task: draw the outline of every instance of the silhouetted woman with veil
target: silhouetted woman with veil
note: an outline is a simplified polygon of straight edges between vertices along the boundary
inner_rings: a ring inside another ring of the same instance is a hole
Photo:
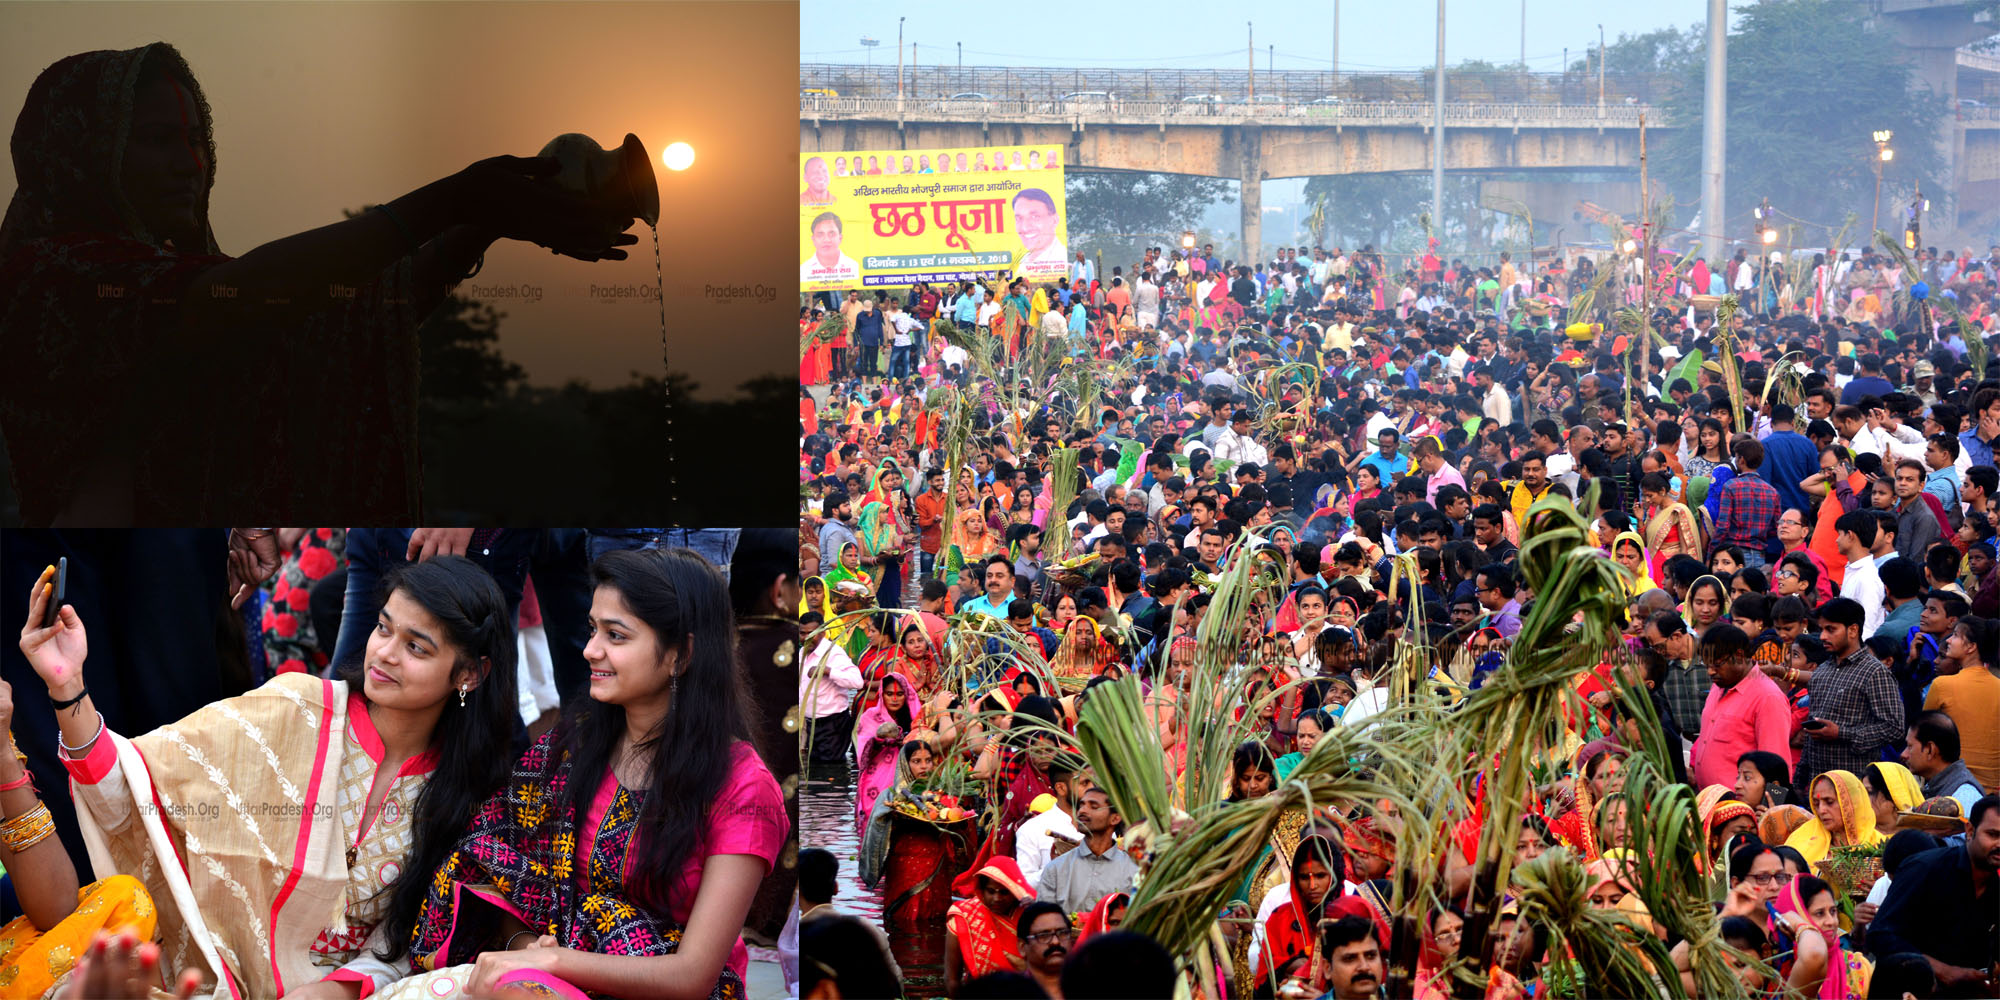
[[[30,90],[10,141],[18,185],[0,228],[0,430],[11,453],[24,523],[57,525],[278,522],[376,523],[419,519],[417,325],[498,238],[522,239],[586,260],[621,259],[636,236],[612,235],[631,221],[537,179],[557,172],[554,159],[494,156],[350,218],[232,255],[219,249],[207,217],[217,170],[211,111],[186,63],[171,44],[157,43],[133,49],[92,51],[64,58],[42,72]]]

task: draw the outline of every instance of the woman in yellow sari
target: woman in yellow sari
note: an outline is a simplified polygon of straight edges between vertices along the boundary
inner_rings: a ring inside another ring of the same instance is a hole
[[[1615,561],[1632,573],[1627,583],[1628,596],[1635,597],[1659,586],[1652,576],[1645,544],[1640,535],[1632,531],[1625,531],[1615,537],[1611,547],[1611,553]]]
[[[1654,472],[1642,476],[1641,488],[1646,514],[1645,545],[1651,552],[1656,568],[1675,555],[1684,554],[1700,557],[1703,551],[1703,542],[1697,522],[1689,507],[1674,498],[1673,480],[1663,472]]]
[[[1118,663],[1117,650],[1103,638],[1101,629],[1096,620],[1087,616],[1077,616],[1065,629],[1060,647],[1050,664],[1051,670],[1058,679],[1070,679],[1078,681],[1103,673],[1108,667]]]
[[[1835,848],[1853,846],[1875,846],[1887,838],[1877,830],[1875,816],[1862,780],[1847,770],[1832,770],[1824,773],[1813,781],[1810,794],[1812,819],[1792,833],[1784,845],[1796,849],[1815,870]]]
[[[1878,761],[1870,764],[1865,780],[1876,830],[1885,838],[1896,833],[1900,820],[1899,813],[1915,810],[1924,800],[1921,784],[1912,772],[1900,763]]]
[[[978,507],[962,509],[958,514],[953,544],[963,564],[968,565],[1000,551],[1000,543],[991,530],[985,515]]]
[[[11,730],[5,730],[5,743],[0,745],[0,806],[6,817],[0,824],[0,861],[10,875],[25,912],[0,930],[0,996],[40,996],[47,993],[77,957],[84,955],[97,931],[115,935],[129,931],[140,942],[152,940],[157,914],[143,884],[128,875],[113,875],[79,889],[77,872],[56,833],[55,826],[27,768],[25,755],[16,748]],[[11,722],[12,688],[0,681],[0,728]]]

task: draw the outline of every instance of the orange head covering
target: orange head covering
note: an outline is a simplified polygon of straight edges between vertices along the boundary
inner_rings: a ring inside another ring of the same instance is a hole
[[[1813,818],[1809,812],[1796,805],[1783,804],[1771,807],[1758,824],[1759,837],[1764,843],[1775,846],[1784,844],[1791,834]]]

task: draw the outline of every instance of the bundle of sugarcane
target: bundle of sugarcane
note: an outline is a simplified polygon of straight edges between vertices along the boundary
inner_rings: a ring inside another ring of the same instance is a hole
[[[836,311],[827,314],[819,324],[803,332],[800,341],[800,360],[814,347],[823,343],[830,343],[844,331],[846,319],[844,315]]]
[[[1070,504],[1076,498],[1080,472],[1079,462],[1081,451],[1076,447],[1057,448],[1051,453],[1049,469],[1051,503],[1044,528],[1049,543],[1055,546],[1057,551],[1066,551],[1069,541],[1068,534],[1065,528]]]
[[[1716,311],[1716,321],[1713,327],[1716,356],[1729,397],[1735,425],[1740,428],[1744,426],[1744,408],[1736,339],[1729,325],[1740,307],[1740,301],[1736,295],[1731,294],[1723,297]]]
[[[1978,325],[1967,319],[1954,300],[1937,297],[1923,299],[1921,314],[1928,320],[1930,309],[1942,312],[1955,326],[1967,348],[1967,361],[1975,375],[1983,375],[1988,353],[1986,341]],[[1896,293],[1896,301],[1906,305],[1912,301],[1910,289],[1921,280],[1921,274],[1902,246],[1887,234],[1877,232],[1877,243],[1896,263],[1906,279]],[[1927,334],[1931,332],[1929,323],[1925,323],[1922,332]]]
[[[1967,351],[1967,361],[1974,373],[1985,373],[1988,360],[1988,346],[1985,333],[1979,326],[1968,319],[1961,313],[1954,310],[1955,324]]]
[[[940,520],[940,557],[933,570],[943,579],[953,580],[958,568],[950,565],[955,542],[958,491],[963,486],[971,486],[965,480],[968,451],[975,424],[972,399],[955,386],[947,384],[931,390],[927,397],[926,408],[939,423],[938,446],[943,455],[946,480],[946,516]]]
[[[1771,365],[1760,397],[1762,401],[1796,408],[1801,404],[1803,397],[1802,379],[1812,371],[1803,361],[1803,352],[1790,352],[1781,356]]]
[[[1296,407],[1286,408],[1283,403],[1285,388],[1295,380],[1300,384],[1310,383],[1316,391],[1319,374],[1317,366],[1299,362],[1287,362],[1261,371],[1260,378],[1249,385],[1253,401],[1253,436],[1262,439],[1287,437],[1293,432],[1309,425],[1311,420],[1311,394],[1306,395]]]

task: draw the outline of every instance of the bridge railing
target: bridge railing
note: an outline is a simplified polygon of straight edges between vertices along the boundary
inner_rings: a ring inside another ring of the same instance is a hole
[[[1966,128],[1988,129],[2000,127],[2000,107],[1973,105],[1961,102],[1956,110],[1957,121]]]
[[[1297,103],[1278,101],[1140,101],[1115,98],[1088,98],[1070,101],[910,99],[803,95],[799,104],[802,121],[841,120],[1034,123],[1039,124],[1232,124],[1252,122],[1280,126],[1323,126],[1330,125],[1427,127],[1435,121],[1432,104],[1412,101],[1317,101]],[[1467,103],[1445,103],[1445,127],[1510,127],[1635,128],[1647,106],[1638,104],[1574,105]],[[1657,112],[1648,119],[1664,126]]]
[[[1330,95],[1353,101],[1398,101],[1426,99],[1435,81],[1429,72],[1333,72],[1321,70],[1256,70],[1253,81],[1245,67],[1208,69],[1003,67],[943,65],[928,59],[903,67],[900,89],[893,51],[873,65],[808,63],[800,65],[800,90],[824,89],[849,97],[896,97],[936,99],[953,93],[974,92],[1005,100],[1045,100],[1071,92],[1107,92],[1124,98],[1172,102],[1194,94],[1238,98],[1249,92],[1280,97],[1288,103],[1302,103]],[[1447,99],[1480,103],[1595,104],[1600,90],[1596,72],[1540,73],[1449,68],[1446,75]],[[1661,101],[1684,85],[1684,77],[1667,73],[1612,73],[1603,80],[1608,103]],[[948,54],[924,45],[918,55]]]

